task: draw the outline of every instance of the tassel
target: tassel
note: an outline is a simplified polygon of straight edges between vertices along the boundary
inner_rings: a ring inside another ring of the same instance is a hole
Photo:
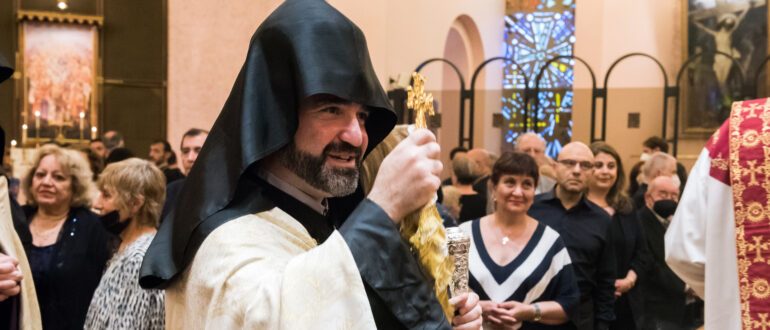
[[[454,265],[448,255],[446,237],[442,219],[435,204],[431,203],[420,210],[409,215],[403,220],[401,234],[418,252],[420,263],[432,278],[434,282],[434,292],[447,318],[450,322],[454,314],[454,309],[449,303],[449,295],[448,288],[451,283]]]

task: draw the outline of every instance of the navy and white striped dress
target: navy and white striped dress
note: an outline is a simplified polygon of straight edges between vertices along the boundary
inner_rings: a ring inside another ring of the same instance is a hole
[[[579,302],[579,291],[568,251],[559,234],[555,230],[539,222],[534,233],[518,256],[506,265],[502,266],[494,262],[483,243],[480,226],[480,218],[460,225],[461,229],[472,238],[469,259],[469,267],[470,271],[469,286],[483,300],[490,300],[495,302],[516,301],[528,304],[543,301],[554,301],[560,304],[569,316]],[[562,327],[547,327],[540,324],[524,323],[524,328],[562,328]],[[563,328],[572,328],[569,322]]]

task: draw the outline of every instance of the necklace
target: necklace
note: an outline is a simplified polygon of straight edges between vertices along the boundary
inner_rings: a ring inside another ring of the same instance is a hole
[[[44,220],[42,221],[51,222],[55,224],[47,228],[40,228],[40,221],[36,221],[36,226],[30,226],[30,231],[33,235],[33,238],[37,238],[36,242],[37,241],[46,242],[50,242],[54,237],[58,236],[62,226],[67,217],[67,214],[59,219],[53,220]]]
[[[500,226],[496,225],[494,225],[501,237],[501,244],[503,245],[507,245],[511,240],[507,235],[503,233],[503,231]]]
[[[505,246],[513,241],[509,236],[504,233],[502,228],[499,224],[495,224],[497,223],[497,219],[495,216],[492,221],[493,222],[492,226],[496,229],[500,236],[500,243]]]

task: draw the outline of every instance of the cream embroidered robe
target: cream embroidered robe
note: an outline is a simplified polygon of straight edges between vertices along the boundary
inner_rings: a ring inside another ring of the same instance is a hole
[[[21,283],[20,303],[21,313],[19,319],[21,329],[30,330],[42,328],[40,312],[31,270],[22,244],[16,233],[13,223],[10,207],[8,184],[6,177],[0,176],[0,253],[12,256],[17,259],[19,263],[18,267],[22,272],[24,278]]]
[[[170,329],[376,329],[361,277],[349,248],[337,230],[323,244],[317,245],[300,223],[277,207],[269,211],[244,216],[226,223],[214,230],[201,245],[188,269],[166,291],[166,326]]]

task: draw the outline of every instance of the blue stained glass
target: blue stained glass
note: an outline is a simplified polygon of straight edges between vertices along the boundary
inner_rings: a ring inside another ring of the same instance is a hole
[[[572,134],[572,122],[573,94],[573,90],[559,90],[557,91],[544,91],[539,94],[538,132],[547,142],[546,152],[549,156],[554,157],[560,152],[562,145],[570,141]]]
[[[531,88],[534,88],[536,75],[549,59],[559,56],[572,56],[575,41],[574,34],[574,16],[570,10],[562,12],[537,12],[523,15],[519,13],[507,16],[505,20],[506,26],[504,36],[506,41],[505,56],[510,57],[520,66],[523,73],[532,78],[529,83]],[[562,59],[550,64],[546,70],[540,84],[540,88],[566,88],[571,87],[573,79],[573,67],[570,60]],[[524,82],[521,77],[512,73],[519,70],[514,69],[513,65],[509,65],[504,77],[504,86],[513,86],[513,88],[524,88]]]
[[[568,58],[573,54],[575,40],[574,12],[575,0],[541,0],[535,12],[517,12],[505,17],[504,44],[505,56],[513,59],[519,67],[509,64],[503,69],[503,88],[502,113],[505,120],[505,126],[503,130],[503,142],[510,146],[520,134],[524,132],[524,122],[523,118],[526,107],[523,96],[525,85],[524,75],[529,78],[529,87],[534,90],[537,75],[550,59],[560,56],[566,56],[548,64],[544,71],[539,84],[541,91],[538,96],[539,104],[537,132],[547,141],[546,153],[552,157],[556,157],[564,144],[570,141],[572,134],[572,117],[573,97],[572,86],[574,79],[574,61]]]

